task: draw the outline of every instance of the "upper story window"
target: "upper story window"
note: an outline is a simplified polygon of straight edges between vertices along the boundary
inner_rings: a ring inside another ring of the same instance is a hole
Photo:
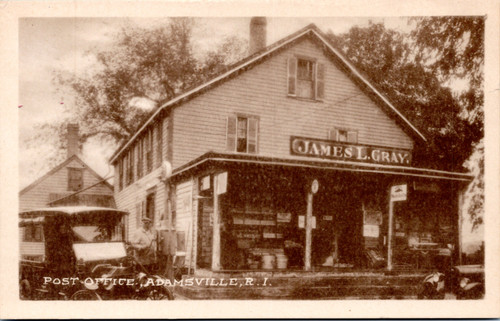
[[[324,64],[318,62],[314,59],[292,57],[288,59],[288,95],[296,97],[317,100],[324,100],[324,87],[325,69]]]
[[[340,142],[357,143],[358,139],[358,135],[357,131],[345,129],[335,128],[329,131],[328,135],[328,139],[338,141]]]
[[[147,131],[146,138],[146,173],[150,173],[152,171],[153,165],[153,130],[151,129]]]
[[[79,168],[68,168],[68,190],[71,191],[78,191],[82,189],[83,187],[83,169]]]
[[[228,151],[244,153],[257,153],[258,135],[258,117],[238,115],[239,116],[229,116],[227,119],[227,131],[226,135],[227,141],[227,149]]]
[[[139,180],[143,175],[143,163],[144,143],[144,139],[139,139],[137,143],[137,176]]]
[[[133,182],[134,180],[134,163],[135,159],[134,154],[134,148],[130,149],[126,158],[126,184],[127,186]]]
[[[163,120],[161,120],[158,122],[157,129],[157,149],[156,147],[157,153],[157,167],[160,167],[162,163],[163,159]]]
[[[119,179],[118,186],[120,192],[123,188],[124,179],[123,158],[121,158],[118,162],[118,170],[119,174],[118,181]]]

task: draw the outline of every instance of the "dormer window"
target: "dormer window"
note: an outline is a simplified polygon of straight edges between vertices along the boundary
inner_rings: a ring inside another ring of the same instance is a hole
[[[298,57],[292,57],[288,59],[288,95],[295,97],[316,100],[324,100],[324,87],[325,69],[324,64],[318,62],[314,59]]]

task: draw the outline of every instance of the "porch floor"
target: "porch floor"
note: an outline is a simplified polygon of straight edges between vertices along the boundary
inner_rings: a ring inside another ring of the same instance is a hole
[[[327,270],[305,271],[301,269],[293,270],[262,270],[214,271],[198,269],[193,275],[184,276],[183,280],[192,279],[195,284],[176,286],[174,291],[189,299],[233,299],[246,300],[250,299],[263,300],[294,300],[377,299],[416,299],[420,284],[428,272],[420,271],[401,271],[337,269],[331,267]],[[232,279],[236,286],[227,285]]]

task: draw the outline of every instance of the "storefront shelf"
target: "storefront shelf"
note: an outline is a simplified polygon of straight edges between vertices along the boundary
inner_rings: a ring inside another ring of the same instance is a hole
[[[234,210],[234,209],[230,211],[234,214],[239,214],[258,215],[276,215],[276,213],[272,211],[265,211],[247,210]]]

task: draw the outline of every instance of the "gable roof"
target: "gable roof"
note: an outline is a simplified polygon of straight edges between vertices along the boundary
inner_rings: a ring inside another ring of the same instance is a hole
[[[32,189],[34,187],[39,184],[44,180],[58,171],[66,166],[74,160],[78,162],[83,166],[100,181],[108,187],[113,190],[113,186],[106,181],[83,161],[78,155],[74,154],[58,165],[53,168],[48,172],[44,175],[36,180],[32,183],[24,188],[18,193],[21,195]]]
[[[133,141],[152,123],[154,119],[164,111],[172,108],[193,98],[216,85],[235,76],[274,54],[279,50],[285,48],[289,45],[305,37],[310,36],[318,41],[330,55],[330,57],[342,67],[341,70],[347,73],[353,81],[371,97],[378,101],[380,106],[401,125],[409,134],[420,139],[425,142],[427,141],[424,135],[392,104],[368,79],[364,74],[360,71],[339,51],[332,45],[325,34],[314,24],[309,25],[242,60],[229,67],[202,84],[192,88],[166,102],[152,113],[150,117],[141,125],[134,135],[122,144],[111,157],[109,161],[113,163],[122,152],[126,150]]]

